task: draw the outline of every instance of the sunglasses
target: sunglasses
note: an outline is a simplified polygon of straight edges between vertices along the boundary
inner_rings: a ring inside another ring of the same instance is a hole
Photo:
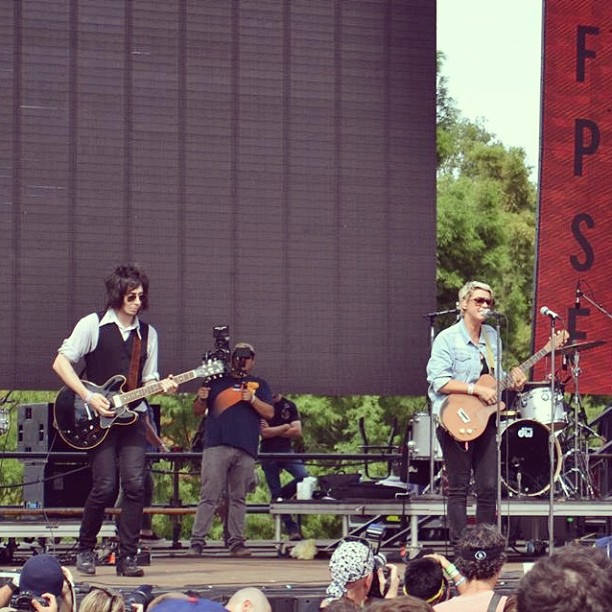
[[[492,306],[494,305],[494,301],[495,300],[487,298],[480,297],[476,298],[472,298],[475,304],[479,306],[484,305],[488,306]]]
[[[128,294],[125,299],[128,303],[132,303],[138,299],[142,302],[146,299],[146,294],[142,293],[143,294]]]

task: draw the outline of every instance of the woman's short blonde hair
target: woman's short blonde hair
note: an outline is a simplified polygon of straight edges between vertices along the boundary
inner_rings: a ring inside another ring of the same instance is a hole
[[[492,299],[494,298],[493,291],[491,287],[487,284],[479,281],[469,281],[463,285],[458,292],[458,296],[459,304],[465,300],[469,299],[476,289],[480,289],[486,291],[490,293]]]

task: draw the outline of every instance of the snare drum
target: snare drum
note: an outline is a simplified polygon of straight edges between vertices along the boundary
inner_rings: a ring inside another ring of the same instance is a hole
[[[533,383],[527,382],[525,390],[517,395],[513,407],[519,412],[522,419],[532,419],[548,426],[557,431],[563,429],[566,425],[566,415],[563,400],[563,395],[560,390],[556,389],[553,402],[553,413],[551,422],[551,390],[550,386],[547,382]]]
[[[415,413],[412,418],[412,422],[410,444],[411,454],[414,459],[421,459],[425,458],[429,459],[431,455],[430,450],[431,446],[430,437],[431,428],[430,415],[426,413]],[[437,438],[434,434],[434,460],[442,460],[442,452]]]
[[[501,461],[502,481],[508,491],[517,495],[536,496],[543,494],[550,488],[549,427],[533,419],[521,419],[509,424],[502,434],[501,443]],[[554,438],[554,481],[559,477],[562,461],[561,450],[558,438]]]

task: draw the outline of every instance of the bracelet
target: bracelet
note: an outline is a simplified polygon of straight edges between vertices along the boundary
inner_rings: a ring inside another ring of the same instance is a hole
[[[92,391],[88,391],[88,392],[85,398],[85,403],[89,403],[93,397],[94,393]]]
[[[449,564],[447,567],[443,568],[443,570],[447,577],[452,579],[455,576],[459,574],[459,571],[457,567],[453,564]]]
[[[257,399],[255,393],[253,393],[251,398],[250,403],[253,405],[256,399]]]
[[[465,576],[461,576],[459,580],[455,582],[454,580],[454,584],[456,588],[457,587],[463,584],[467,580]]]
[[[468,395],[472,395],[474,394],[474,390],[475,384],[473,383],[469,383],[467,386],[467,393]]]

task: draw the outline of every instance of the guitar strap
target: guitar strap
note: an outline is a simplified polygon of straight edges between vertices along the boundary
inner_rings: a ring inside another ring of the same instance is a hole
[[[126,386],[127,390],[132,390],[137,388],[141,348],[141,339],[136,330],[132,331],[133,340],[131,357]]]
[[[495,372],[495,362],[492,349],[489,343],[488,336],[487,334],[483,332],[485,340],[486,350],[486,355],[485,355],[489,369],[489,374],[490,372],[493,376]]]

